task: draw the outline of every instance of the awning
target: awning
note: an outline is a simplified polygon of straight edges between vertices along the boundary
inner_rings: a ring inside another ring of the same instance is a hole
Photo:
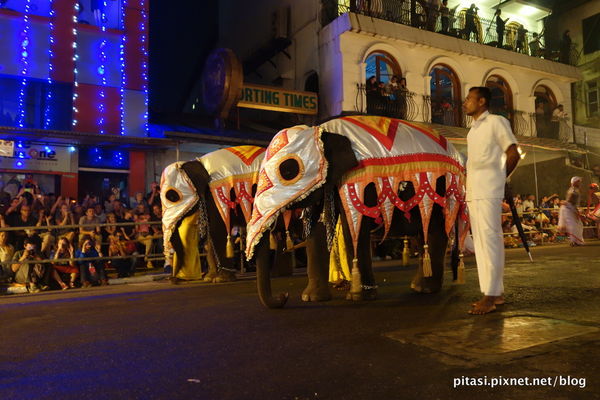
[[[138,137],[132,136],[88,133],[73,131],[65,131],[38,129],[23,128],[0,126],[0,139],[7,140],[20,140],[46,143],[51,144],[78,145],[113,146],[118,146],[134,150],[138,149],[142,150],[155,149],[167,149],[176,146],[177,141],[168,138]]]

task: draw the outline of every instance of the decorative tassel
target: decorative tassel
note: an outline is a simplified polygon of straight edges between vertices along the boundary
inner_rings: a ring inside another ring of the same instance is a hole
[[[423,276],[426,277],[430,277],[433,275],[430,255],[428,251],[428,245],[424,245],[424,250],[422,262],[423,268]]]
[[[227,236],[226,249],[226,258],[234,258],[234,251],[233,244],[231,240],[231,236],[229,235]]]
[[[462,251],[459,255],[459,263],[457,271],[457,283],[460,284],[464,284],[465,282],[465,267],[463,259],[463,254]]]
[[[402,259],[402,266],[406,266],[405,267],[409,265],[410,251],[409,239],[405,236],[403,244]]]
[[[269,247],[270,245],[270,250],[277,250],[277,239],[274,233],[271,230],[270,236]]]
[[[358,266],[358,260],[357,258],[353,258],[352,262],[351,281],[351,288],[350,292],[353,293],[361,293],[362,291],[362,285],[360,272]]]
[[[290,234],[288,230],[286,230],[286,249],[287,251],[291,251],[294,247],[294,244],[291,238]]]

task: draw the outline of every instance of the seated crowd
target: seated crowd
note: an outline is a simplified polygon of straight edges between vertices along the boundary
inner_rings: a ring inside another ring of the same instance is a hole
[[[558,221],[560,207],[562,201],[556,193],[549,196],[543,196],[540,202],[536,203],[535,195],[528,194],[523,196],[516,194],[513,199],[517,213],[518,214],[529,245],[538,245],[542,243],[557,243],[567,241],[567,236],[558,230]],[[505,247],[518,247],[522,246],[517,227],[516,228],[508,202],[504,199],[502,205],[502,223]],[[597,229],[584,229],[584,237],[591,238],[599,238]],[[584,227],[594,227],[595,221],[585,217],[583,219]],[[580,210],[584,216],[586,211]]]
[[[135,270],[143,265],[149,269],[156,267],[150,259],[151,254],[162,253],[162,232],[160,223],[162,215],[158,183],[154,182],[148,194],[138,193],[129,201],[130,209],[126,201],[112,194],[103,199],[95,195],[87,195],[81,202],[68,198],[42,193],[35,183],[28,183],[22,186],[14,198],[0,187],[0,228],[23,227],[22,230],[0,230],[0,283],[15,283],[24,285],[32,292],[53,288],[65,290],[71,288],[108,284],[108,273],[114,271],[116,277],[132,276]],[[129,222],[149,222],[145,224],[121,226],[117,224]],[[104,261],[101,257],[122,257]]]

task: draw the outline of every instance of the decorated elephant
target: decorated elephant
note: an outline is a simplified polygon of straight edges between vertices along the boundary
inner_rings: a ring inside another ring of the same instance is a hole
[[[329,251],[338,215],[341,220],[344,240],[348,245],[348,261],[351,266],[351,288],[347,297],[352,300],[373,299],[377,297],[377,288],[371,264],[370,233],[373,223],[384,224],[385,236],[389,233],[418,236],[422,247],[421,261],[411,285],[414,291],[430,293],[439,291],[442,285],[444,261],[449,232],[455,227],[459,237],[464,239],[468,221],[464,199],[465,171],[460,153],[437,131],[429,125],[382,117],[368,116],[348,116],[330,120],[316,127],[298,126],[280,131],[269,144],[261,167],[251,220],[247,227],[246,256],[256,261],[258,290],[261,303],[270,308],[282,307],[288,298],[287,293],[272,296],[269,272],[271,259],[268,252],[268,240],[264,234],[282,223],[278,215],[283,214],[286,227],[290,210],[302,207],[308,260],[308,284],[301,295],[303,301],[323,301],[331,298],[328,283]]]
[[[203,278],[200,261],[199,241],[207,242],[208,273],[204,277],[204,281],[217,282],[235,280],[233,264],[233,247],[231,232],[233,225],[245,226],[251,215],[253,200],[252,194],[258,179],[259,167],[264,157],[265,149],[257,146],[239,146],[217,150],[192,161],[173,163],[164,169],[161,179],[161,199],[163,210],[162,216],[165,254],[168,263],[173,266],[172,281],[185,280],[197,280]]]

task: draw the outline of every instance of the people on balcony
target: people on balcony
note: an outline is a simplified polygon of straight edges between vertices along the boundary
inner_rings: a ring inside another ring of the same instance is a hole
[[[464,39],[471,40],[471,33],[475,33],[475,41],[478,42],[480,41],[479,35],[479,31],[476,24],[475,19],[477,16],[478,7],[477,7],[474,2],[466,12],[465,17]]]
[[[571,50],[572,42],[570,35],[570,30],[566,30],[563,34],[560,44],[560,51],[559,58],[560,62],[567,64],[571,63],[570,62],[570,54]]]
[[[505,27],[506,23],[509,19],[510,18],[507,18],[503,20],[501,17],[501,10],[497,9],[495,13],[496,32],[497,34],[497,47],[499,48],[503,48],[504,38]]]
[[[525,48],[526,40],[526,33],[528,32],[524,27],[523,25],[519,25],[518,29],[517,30],[517,35],[515,51],[519,52],[520,53],[526,54],[526,46]]]
[[[449,24],[450,10],[448,7],[448,0],[443,0],[441,5],[439,9],[440,18],[441,22],[441,33],[446,34],[449,32]]]
[[[532,35],[533,37],[532,41],[529,42],[529,45],[530,55],[536,57],[540,57],[545,54],[544,53],[544,49],[542,47],[538,33],[534,32]]]

